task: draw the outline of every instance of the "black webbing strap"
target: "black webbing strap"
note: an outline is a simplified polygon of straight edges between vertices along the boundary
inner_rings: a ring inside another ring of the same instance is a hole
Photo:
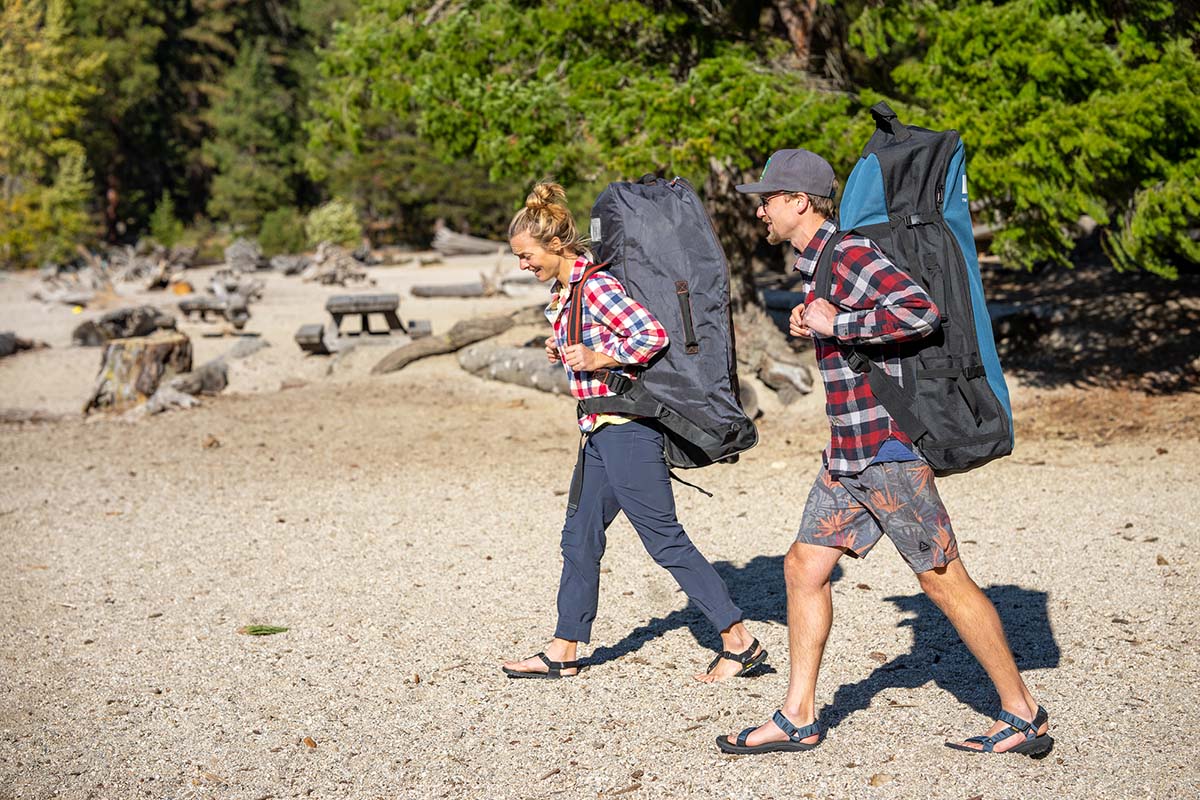
[[[861,374],[865,373],[872,392],[892,418],[914,443],[919,441],[929,430],[919,419],[910,406],[909,401],[896,381],[872,360],[856,349],[851,349],[847,360],[852,369]]]
[[[573,473],[568,495],[568,515],[573,515],[577,509],[581,498],[584,467],[584,451],[588,435],[584,434],[581,438],[575,469]]]
[[[694,330],[693,320],[688,281],[677,281],[675,285],[677,299],[679,304],[685,335],[685,349],[687,354],[697,354],[699,350],[699,343]]]
[[[905,141],[912,135],[907,126],[900,122],[896,114],[886,102],[881,101],[870,109],[876,123],[877,129],[892,134],[897,141]]]
[[[714,497],[714,495],[701,487],[682,479],[672,470],[668,469],[668,474],[671,479],[696,490],[709,497]]]

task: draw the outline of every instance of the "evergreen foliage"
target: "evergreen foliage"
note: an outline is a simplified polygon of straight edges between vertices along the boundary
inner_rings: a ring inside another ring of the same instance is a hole
[[[109,241],[136,239],[166,192],[182,218],[295,242],[297,216],[332,196],[356,206],[373,239],[425,244],[439,219],[459,230],[496,237],[532,182],[551,175],[565,184],[579,214],[606,181],[652,172],[687,177],[703,195],[738,274],[777,252],[763,246],[750,200],[731,191],[779,147],[804,145],[827,156],[844,179],[872,128],[865,108],[885,98],[910,122],[959,130],[967,146],[976,219],[997,230],[991,248],[1011,265],[1069,264],[1092,219],[1115,266],[1171,275],[1200,264],[1195,184],[1200,153],[1198,6],[1164,0],[825,0],[803,9],[773,0],[612,0],[360,0],[7,0],[0,13],[0,262],[20,265],[69,256],[102,216]]]
[[[305,221],[305,232],[310,245],[315,246],[324,241],[349,247],[357,247],[362,237],[362,227],[356,210],[352,203],[340,198],[335,198],[311,211]]]
[[[169,192],[164,191],[150,219],[149,228],[151,237],[164,247],[171,248],[183,238],[184,232],[184,224],[176,217],[174,201]]]
[[[268,256],[299,253],[305,249],[307,242],[304,218],[295,207],[282,207],[269,212],[264,216],[257,236],[257,240],[264,254]]]
[[[77,138],[77,126],[84,113],[84,104],[99,91],[94,79],[104,60],[103,54],[80,55],[63,0],[12,0],[0,8],[0,226],[0,263],[12,266],[35,266],[43,260],[69,258],[76,245],[86,240],[91,226],[88,211],[91,188],[84,147]]]
[[[202,145],[206,163],[214,172],[208,211],[214,220],[230,222],[238,232],[256,230],[267,212],[286,204],[296,198],[299,179],[296,139],[298,130],[292,95],[276,80],[264,39],[243,43],[237,60],[222,82],[220,97],[204,117],[213,133]]]

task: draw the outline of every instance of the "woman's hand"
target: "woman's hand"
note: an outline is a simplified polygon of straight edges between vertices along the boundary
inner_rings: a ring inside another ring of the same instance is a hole
[[[561,357],[564,363],[573,370],[579,372],[589,372],[608,367],[619,366],[619,362],[607,355],[594,351],[582,344],[574,344],[566,347],[561,353]]]
[[[545,339],[545,349],[547,357],[550,363],[554,363],[558,362],[560,358],[555,338],[552,336]]]

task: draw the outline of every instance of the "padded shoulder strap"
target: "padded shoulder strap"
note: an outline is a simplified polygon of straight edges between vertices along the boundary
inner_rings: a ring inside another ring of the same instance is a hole
[[[813,287],[816,298],[829,300],[831,296],[833,268],[833,259],[837,245],[855,231],[844,231],[840,229],[834,232],[826,243],[820,255],[814,272]]]
[[[606,268],[607,262],[599,264],[594,264],[586,268],[580,280],[571,286],[570,295],[570,302],[571,306],[569,315],[567,331],[567,345],[582,344],[583,314],[584,302],[583,291],[585,283],[591,278]]]

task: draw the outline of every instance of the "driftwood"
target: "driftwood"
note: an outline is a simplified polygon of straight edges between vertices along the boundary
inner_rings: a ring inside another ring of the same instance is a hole
[[[444,297],[467,298],[492,297],[498,293],[498,288],[482,280],[481,281],[456,284],[424,285],[415,285],[411,287],[410,292],[415,297]]]
[[[14,332],[0,332],[0,358],[11,355],[21,350],[38,349],[49,348],[47,343],[17,336]]]
[[[492,254],[503,249],[508,246],[504,243],[454,232],[443,225],[439,225],[436,229],[432,244],[432,248],[443,255],[483,255]]]
[[[398,370],[414,361],[428,356],[454,352],[472,343],[486,339],[504,332],[513,326],[514,322],[512,315],[497,315],[470,319],[456,323],[447,334],[427,337],[414,341],[395,350],[386,356],[373,367],[372,374],[384,374]]]
[[[96,409],[124,410],[142,403],[155,393],[163,380],[190,371],[192,366],[192,349],[189,337],[174,331],[160,331],[149,336],[114,340],[106,347],[93,390],[83,409],[84,414]]]
[[[344,286],[349,282],[366,282],[373,285],[374,281],[368,279],[368,275],[363,265],[350,254],[346,249],[328,242],[320,242],[310,264],[301,272],[301,279],[306,282],[314,281],[327,285],[335,284]]]
[[[73,344],[81,346],[99,346],[116,339],[145,336],[159,329],[174,330],[177,322],[174,317],[148,305],[121,309],[107,313],[95,320],[85,321],[76,327],[72,335]]]
[[[569,389],[566,373],[561,364],[548,362],[544,348],[514,347],[499,346],[493,343],[480,343],[461,350],[458,356],[459,363],[467,371],[482,377],[545,391],[555,394],[569,394]]]

